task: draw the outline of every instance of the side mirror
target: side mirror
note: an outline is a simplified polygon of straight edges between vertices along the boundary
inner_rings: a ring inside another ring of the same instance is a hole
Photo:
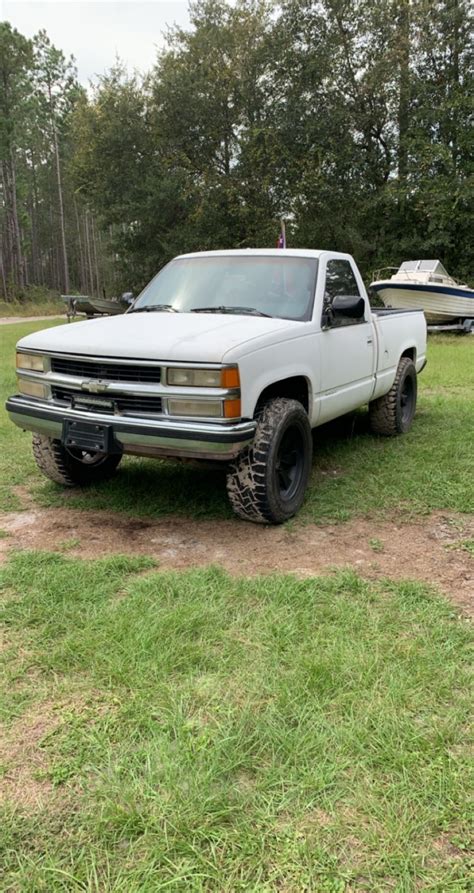
[[[335,316],[341,316],[350,318],[359,319],[363,317],[365,312],[365,302],[363,298],[359,296],[341,295],[336,295],[333,300],[331,306],[332,311]]]

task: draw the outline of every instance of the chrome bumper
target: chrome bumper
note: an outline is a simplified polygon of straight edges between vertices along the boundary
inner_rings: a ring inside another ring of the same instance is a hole
[[[125,453],[149,456],[171,456],[226,460],[234,458],[243,448],[253,440],[256,424],[253,420],[226,424],[190,422],[180,422],[169,419],[136,418],[76,410],[57,406],[51,403],[15,395],[7,400],[6,408],[12,422],[22,429],[36,432],[55,439],[61,439],[64,420],[79,421],[111,426],[116,440]]]

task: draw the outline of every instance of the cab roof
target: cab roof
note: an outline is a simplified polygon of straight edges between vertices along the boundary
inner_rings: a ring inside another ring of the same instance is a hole
[[[329,253],[337,257],[348,258],[349,255],[339,252],[328,252],[324,250],[302,249],[297,248],[293,249],[267,248],[245,248],[243,249],[231,249],[195,252],[178,255],[179,258],[209,257],[216,256],[260,256],[293,257],[314,258],[318,259],[323,255]]]

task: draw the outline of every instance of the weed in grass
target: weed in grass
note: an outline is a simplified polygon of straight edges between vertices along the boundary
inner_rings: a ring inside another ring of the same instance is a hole
[[[462,532],[465,527],[465,523],[462,519],[458,518],[446,518],[446,522],[448,526],[456,529],[457,531]]]
[[[470,555],[474,557],[474,540],[468,539],[470,540],[460,540],[456,542],[444,545],[447,550],[456,550],[466,551]]]
[[[468,891],[469,875],[464,851],[468,838],[466,783],[469,758],[466,731],[470,707],[468,647],[470,631],[445,602],[417,582],[368,584],[349,570],[326,578],[300,580],[284,576],[237,580],[214,568],[183,573],[140,572],[149,566],[144,561],[121,558],[84,561],[60,555],[16,553],[1,571],[5,597],[0,620],[22,642],[39,677],[29,682],[27,668],[12,649],[2,656],[8,678],[31,690],[21,713],[6,698],[5,723],[24,723],[42,707],[46,690],[55,721],[41,741],[45,778],[52,786],[50,800],[39,815],[6,805],[0,826],[6,889],[132,891],[174,890],[225,893],[237,891],[350,891]]]
[[[382,541],[380,539],[376,538],[372,538],[368,541],[370,546],[373,551],[379,553],[383,551],[384,549],[384,545]]]
[[[80,539],[77,537],[71,537],[67,539],[58,543],[58,549],[61,551],[67,551],[75,549],[79,547],[81,543]]]

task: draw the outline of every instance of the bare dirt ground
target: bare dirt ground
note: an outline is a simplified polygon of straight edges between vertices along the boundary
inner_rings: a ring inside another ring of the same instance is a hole
[[[73,556],[92,558],[119,553],[130,555],[150,555],[163,569],[181,569],[212,564],[220,565],[232,574],[247,576],[276,572],[291,573],[304,577],[325,573],[336,567],[352,567],[366,578],[413,579],[436,585],[465,613],[474,616],[474,560],[464,544],[474,539],[474,520],[465,515],[445,512],[438,512],[408,523],[397,522],[396,517],[383,523],[360,519],[338,525],[297,525],[293,528],[260,526],[234,521],[205,521],[174,517],[157,520],[137,519],[118,514],[82,511],[66,508],[41,509],[31,505],[26,511],[0,515],[0,528],[8,534],[0,542],[0,560],[13,548],[58,550]]]
[[[9,726],[5,728],[0,736],[0,759],[3,770],[0,780],[0,806],[5,803],[14,803],[16,807],[29,813],[45,807],[59,809],[64,805],[65,792],[58,787],[56,789],[48,775],[51,768],[47,747],[48,738],[65,727],[69,727],[72,717],[83,718],[89,715],[94,718],[114,708],[109,706],[100,692],[88,691],[86,697],[73,690],[66,695],[56,694],[53,689],[51,698],[32,705]]]
[[[43,806],[52,794],[52,783],[40,775],[47,765],[46,755],[39,744],[54,727],[43,704],[38,712],[29,711],[26,717],[21,717],[0,739],[0,756],[3,766],[8,767],[0,782],[0,803],[9,801],[29,809]]]

